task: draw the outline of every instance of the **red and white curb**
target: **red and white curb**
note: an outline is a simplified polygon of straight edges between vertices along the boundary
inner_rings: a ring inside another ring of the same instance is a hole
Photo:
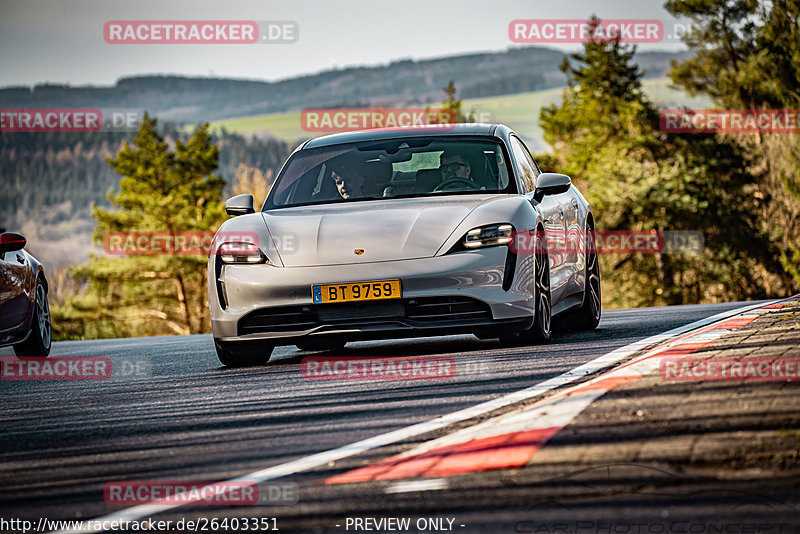
[[[598,398],[619,386],[630,384],[657,370],[663,359],[688,355],[712,344],[722,336],[749,324],[759,317],[761,310],[781,308],[785,301],[753,309],[701,328],[653,348],[623,365],[578,385],[565,389],[546,399],[424,443],[397,456],[326,479],[325,484],[332,484],[417,478],[438,478],[490,470],[516,468],[526,465],[546,442]]]

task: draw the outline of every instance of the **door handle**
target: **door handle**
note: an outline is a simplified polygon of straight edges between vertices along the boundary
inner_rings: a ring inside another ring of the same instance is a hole
[[[18,254],[17,253],[16,258],[18,262],[18,263],[23,264],[25,263],[24,257]]]
[[[564,214],[563,209],[562,211],[560,211],[559,217],[562,221],[564,218]]]

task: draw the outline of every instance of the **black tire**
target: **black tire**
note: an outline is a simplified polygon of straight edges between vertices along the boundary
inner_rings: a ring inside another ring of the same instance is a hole
[[[589,244],[586,254],[586,280],[583,297],[583,303],[580,308],[566,315],[563,320],[564,327],[570,330],[593,330],[598,326],[601,316],[601,290],[599,264],[595,244],[595,231],[591,223],[588,228]]]
[[[535,287],[536,309],[533,326],[526,334],[535,341],[544,342],[549,342],[552,334],[552,305],[550,287],[549,257],[541,240],[537,238],[535,257],[535,272],[534,274],[536,282]]]
[[[344,349],[346,343],[345,339],[336,338],[318,339],[310,338],[297,343],[296,346],[300,351],[332,351]]]
[[[33,315],[31,322],[31,331],[28,337],[24,342],[14,345],[15,354],[19,357],[45,357],[49,355],[52,341],[52,332],[49,307],[47,299],[47,293],[41,280],[37,278]]]
[[[552,334],[552,306],[550,288],[549,257],[541,239],[542,231],[538,230],[535,240],[534,290],[535,306],[535,313],[533,323],[528,330],[504,333],[500,337],[500,341],[505,344],[516,344],[532,342],[546,343],[550,341]]]
[[[218,358],[222,364],[228,367],[247,367],[267,364],[275,345],[258,343],[221,343],[215,339],[215,346]]]

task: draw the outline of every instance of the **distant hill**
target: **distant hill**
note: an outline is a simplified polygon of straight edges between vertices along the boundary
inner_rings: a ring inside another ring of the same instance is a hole
[[[42,84],[31,87],[8,87],[0,89],[0,107],[84,107],[108,109],[147,110],[163,121],[194,123],[263,114],[296,111],[310,107],[419,105],[439,102],[449,80],[455,80],[461,98],[482,98],[536,91],[564,86],[565,78],[559,68],[565,55],[562,51],[541,47],[523,47],[492,53],[481,53],[422,60],[403,60],[384,65],[342,68],[275,82],[246,80],[158,75],[122,78],[113,86],[107,87]],[[670,60],[688,57],[688,52],[645,52],[637,55],[636,60],[646,71],[646,78],[662,78],[668,70]]]
[[[548,150],[539,121],[539,113],[543,106],[561,102],[563,87],[499,96],[480,98],[464,98],[463,107],[466,111],[475,110],[477,120],[485,122],[496,122],[506,124],[515,130],[525,141],[532,150],[539,152]],[[220,134],[224,132],[236,133],[245,136],[256,136],[260,138],[279,138],[292,145],[299,140],[326,134],[304,131],[301,126],[301,115],[299,111],[292,111],[227,119],[210,123],[212,131]],[[649,99],[658,107],[678,107],[682,106],[703,108],[712,105],[707,97],[690,97],[683,91],[672,88],[668,78],[644,79],[643,87]]]

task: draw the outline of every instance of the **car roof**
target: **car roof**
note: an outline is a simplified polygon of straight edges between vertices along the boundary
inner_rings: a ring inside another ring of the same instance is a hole
[[[308,140],[301,149],[310,149],[340,144],[367,141],[376,141],[416,137],[444,136],[461,135],[494,136],[498,125],[492,124],[461,123],[450,125],[428,125],[412,127],[388,128],[353,131],[328,135]]]

